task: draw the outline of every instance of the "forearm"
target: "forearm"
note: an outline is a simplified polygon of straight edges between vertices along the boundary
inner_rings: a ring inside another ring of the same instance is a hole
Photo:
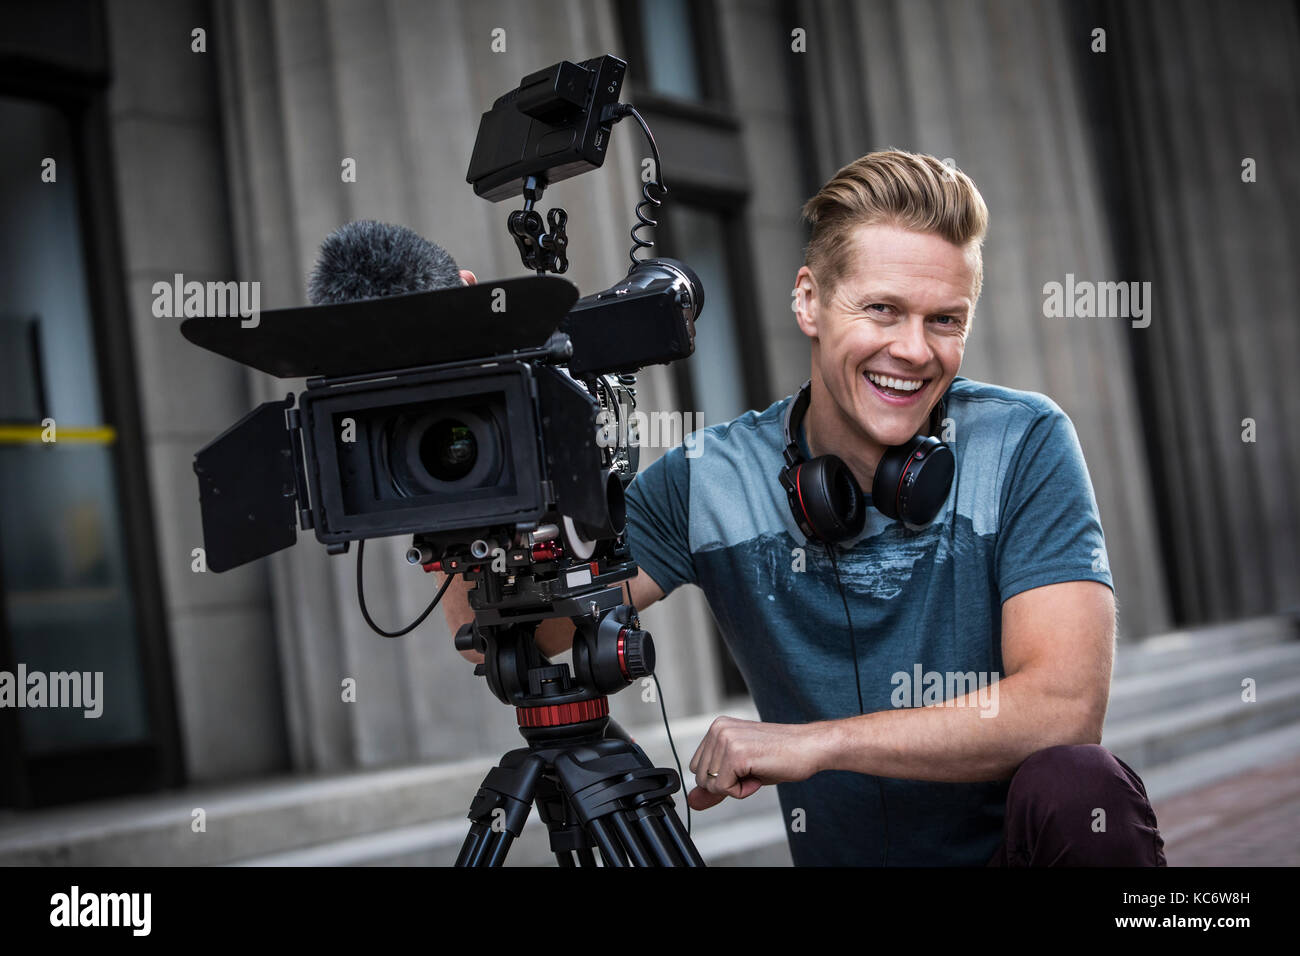
[[[822,769],[843,770],[895,778],[953,782],[971,782],[1007,779],[1027,756],[1041,749],[1060,744],[1099,743],[1100,717],[1093,702],[1063,696],[1028,674],[1013,674],[988,687],[982,701],[977,692],[940,705],[884,711],[821,723],[823,752]]]

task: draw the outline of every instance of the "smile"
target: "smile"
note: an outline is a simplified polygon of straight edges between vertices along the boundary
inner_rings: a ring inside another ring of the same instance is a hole
[[[898,406],[908,406],[917,402],[922,392],[931,379],[905,379],[867,371],[863,376],[868,382],[871,389],[878,398],[887,404]]]
[[[910,379],[898,378],[869,372],[865,375],[873,384],[896,391],[905,393],[917,391],[924,386],[926,379]]]

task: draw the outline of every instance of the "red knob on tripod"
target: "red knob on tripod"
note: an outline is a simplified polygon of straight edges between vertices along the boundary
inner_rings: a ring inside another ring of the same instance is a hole
[[[608,716],[609,712],[608,699],[604,696],[594,699],[550,705],[516,708],[519,727],[552,727],[583,722]]]

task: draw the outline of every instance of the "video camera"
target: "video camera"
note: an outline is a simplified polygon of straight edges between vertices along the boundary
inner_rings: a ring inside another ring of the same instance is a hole
[[[614,122],[636,111],[617,102],[625,64],[614,56],[576,63],[566,61],[529,76],[483,115],[467,178],[478,194],[495,201],[523,192],[526,207],[510,215],[509,227],[535,276],[270,312],[252,329],[230,317],[195,317],[182,323],[182,333],[193,343],[281,378],[307,377],[302,394],[262,404],[195,455],[207,564],[218,573],[295,544],[298,529],[312,530],[331,554],[344,553],[352,540],[412,534],[407,560],[428,570],[485,572],[475,604],[533,618],[572,610],[569,599],[636,573],[625,544],[623,490],[637,473],[636,445],[625,424],[635,403],[633,370],[690,356],[704,294],[696,275],[680,261],[634,257],[647,243],[633,232],[632,268],[619,284],[581,299],[571,282],[541,273],[567,269],[564,210],[551,210],[547,234],[533,205],[548,184],[601,166]]]

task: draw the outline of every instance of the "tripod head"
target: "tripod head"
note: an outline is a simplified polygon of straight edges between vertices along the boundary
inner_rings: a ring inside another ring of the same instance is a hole
[[[485,679],[498,700],[516,707],[521,732],[528,741],[598,732],[609,715],[607,696],[654,672],[655,654],[652,636],[641,628],[634,606],[624,602],[621,583],[635,576],[637,569],[624,544],[603,558],[585,561],[563,555],[563,545],[554,542],[532,549],[534,561],[507,571],[494,569],[491,563],[467,564],[455,558],[443,561],[443,571],[458,573],[475,586],[468,597],[476,619],[462,627],[454,639],[458,650],[477,650],[485,656],[474,672]],[[544,620],[566,616],[575,624],[572,665],[551,662],[536,645],[536,627]]]

